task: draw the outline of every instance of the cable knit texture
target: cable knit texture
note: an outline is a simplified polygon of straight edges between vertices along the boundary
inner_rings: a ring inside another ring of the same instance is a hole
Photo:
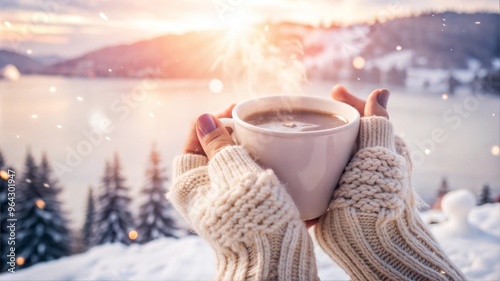
[[[216,280],[318,280],[312,241],[290,196],[271,170],[264,170],[253,161],[244,149],[238,146],[223,148],[209,163],[207,158],[199,155],[182,155],[174,158],[173,183],[167,197],[196,232],[210,243],[216,254],[218,269]]]
[[[324,251],[346,270],[353,280],[465,280],[464,276],[445,254],[419,217],[416,208],[419,199],[411,185],[411,161],[406,147],[400,138],[395,140],[391,123],[384,117],[370,117],[361,119],[359,142],[359,150],[347,165],[326,214],[322,216],[315,230],[316,239]]]

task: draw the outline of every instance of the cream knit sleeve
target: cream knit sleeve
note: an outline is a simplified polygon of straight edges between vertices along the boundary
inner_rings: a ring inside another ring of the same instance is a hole
[[[312,241],[290,196],[271,170],[264,170],[253,161],[244,149],[238,146],[231,146],[219,151],[209,163],[205,157],[194,155],[182,155],[174,159],[173,185],[166,196],[200,236],[207,240],[216,253],[218,269],[216,280],[318,280]]]
[[[315,235],[319,244],[325,252],[347,271],[353,280],[465,280],[464,276],[445,254],[419,217],[415,208],[417,197],[410,183],[410,172],[411,164],[407,149],[400,139],[395,140],[391,123],[386,118],[378,117],[362,118],[359,139],[359,150],[346,167],[329,207],[329,211],[321,217],[315,229]]]

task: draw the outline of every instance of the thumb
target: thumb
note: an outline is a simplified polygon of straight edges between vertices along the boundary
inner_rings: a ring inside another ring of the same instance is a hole
[[[197,135],[200,142],[205,153],[209,159],[213,158],[217,152],[226,146],[231,145],[235,145],[229,133],[217,118],[209,114],[202,114],[197,120]]]
[[[377,116],[384,117],[388,118],[389,117],[388,113],[386,109],[388,100],[391,93],[386,89],[380,89],[372,92],[367,99],[364,110],[364,117]]]

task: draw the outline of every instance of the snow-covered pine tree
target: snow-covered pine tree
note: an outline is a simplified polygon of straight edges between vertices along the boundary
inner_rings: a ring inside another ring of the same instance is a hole
[[[172,211],[170,207],[170,203],[166,200],[165,196],[166,190],[165,186],[167,178],[165,175],[165,170],[161,166],[161,160],[158,151],[153,147],[149,159],[150,165],[146,172],[146,184],[142,192],[147,199],[140,208],[139,217],[139,225],[138,230],[139,238],[139,242],[144,243],[162,237],[176,237],[174,231],[176,228],[175,221],[172,215]]]
[[[479,200],[478,205],[482,205],[493,202],[491,195],[491,190],[488,184],[487,184],[485,185],[484,185],[481,191],[480,197]]]
[[[9,231],[7,228],[8,222],[7,223],[8,215],[8,209],[9,205],[8,194],[8,180],[9,178],[8,169],[4,160],[3,155],[0,150],[0,252],[1,256],[0,261],[1,261],[0,272],[5,272],[8,268],[7,259],[8,249],[12,246],[8,245]]]
[[[86,250],[91,247],[92,235],[92,230],[93,224],[95,217],[95,208],[93,192],[92,187],[89,187],[87,201],[86,214],[85,221],[83,226],[82,233],[81,238],[82,236],[83,243],[82,243],[85,250]]]
[[[71,241],[69,231],[67,227],[67,222],[61,210],[61,205],[57,197],[60,191],[55,180],[52,179],[52,171],[45,155],[43,156],[40,166],[37,166],[31,152],[28,152],[26,159],[24,172],[18,190],[18,201],[15,206],[19,206],[18,215],[18,222],[16,247],[18,256],[18,266],[21,268],[28,267],[39,262],[54,260],[66,255],[70,254]]]
[[[131,213],[127,210],[131,200],[128,196],[128,189],[125,185],[125,180],[121,173],[121,165],[119,159],[118,154],[115,154],[113,164],[106,163],[105,173],[102,180],[102,188],[97,200],[97,207],[94,224],[92,245],[97,245],[118,242],[128,245],[132,242],[133,236],[130,232],[133,226],[133,219]]]

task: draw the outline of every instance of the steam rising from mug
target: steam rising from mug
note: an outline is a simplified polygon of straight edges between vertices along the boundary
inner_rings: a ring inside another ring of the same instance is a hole
[[[231,82],[237,94],[243,98],[257,97],[271,94],[292,95],[299,94],[306,79],[306,70],[301,60],[303,53],[301,41],[292,35],[283,34],[284,27],[273,27],[265,25],[260,25],[230,28],[225,34],[226,51],[218,58],[213,67],[221,66],[226,80]]]

